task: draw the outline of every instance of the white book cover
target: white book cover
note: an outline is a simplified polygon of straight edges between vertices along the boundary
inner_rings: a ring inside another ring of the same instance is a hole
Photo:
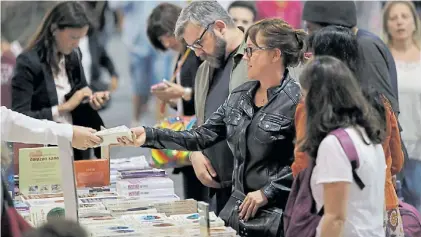
[[[65,207],[64,203],[61,203],[61,204],[45,206],[46,205],[40,206],[34,206],[30,208],[31,220],[32,223],[37,227],[45,223],[49,220],[52,220],[58,218],[64,218],[65,212]]]
[[[187,199],[189,200],[183,200],[170,202],[160,203],[155,203],[154,206],[160,213],[164,213],[169,216],[174,215],[178,215],[196,213],[198,210],[197,201],[192,199]]]
[[[166,196],[173,195],[175,192],[174,188],[167,188],[165,189],[152,189],[132,190],[122,190],[118,191],[119,195],[123,196],[132,197],[156,197],[162,195],[162,196]]]
[[[129,179],[119,180],[116,182],[117,192],[119,189],[124,190],[134,190],[153,189],[173,188],[174,184],[173,180],[167,177],[151,177],[149,178],[145,178]]]
[[[116,209],[110,209],[111,215],[115,217],[119,217],[125,215],[136,215],[150,213],[158,213],[156,209],[154,208],[138,210],[140,209],[122,209],[118,208]]]
[[[30,199],[26,200],[26,202],[30,207],[35,206],[43,206],[47,205],[48,206],[55,205],[59,204],[59,205],[64,203],[64,197],[58,197],[60,198],[55,198],[37,199]]]
[[[119,199],[124,200],[125,198],[126,197],[116,196],[106,196],[104,197],[93,197],[85,198],[81,198],[78,200],[82,203],[101,203],[104,201],[102,200],[113,199]]]
[[[120,126],[116,127],[102,130],[95,133],[95,135],[96,135],[102,138],[102,142],[101,142],[100,146],[107,146],[113,144],[118,144],[117,138],[124,137],[122,136],[128,137],[131,141],[132,137],[132,133],[130,129],[128,127],[124,126]]]
[[[165,214],[161,213],[144,213],[146,214],[132,215],[124,215],[120,217],[127,223],[136,224],[150,223],[154,223],[166,221],[168,220],[168,218]]]

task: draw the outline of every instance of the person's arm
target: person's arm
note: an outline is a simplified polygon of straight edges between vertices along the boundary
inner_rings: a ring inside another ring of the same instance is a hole
[[[161,129],[145,127],[146,140],[142,147],[146,147],[160,149],[166,149],[183,150],[196,151],[203,150],[225,139],[226,139],[226,126],[224,122],[226,101],[224,104],[220,106],[216,112],[202,125],[193,129],[186,131],[175,131],[168,129]]]
[[[3,106],[1,108],[1,138],[3,141],[14,142],[28,143],[37,144],[45,144],[56,145],[58,136],[64,137],[71,142],[73,137],[73,130],[72,125],[68,124],[61,124],[50,121],[42,120],[35,119],[19,113],[13,111]]]
[[[388,116],[391,129],[390,132],[391,132],[390,137],[390,141],[389,143],[392,161],[391,167],[391,171],[392,175],[394,175],[398,174],[401,170],[403,166],[404,162],[404,155],[402,149],[401,143],[400,134],[397,118],[396,117],[392,110],[391,106],[387,105],[386,107],[385,105],[387,116]]]
[[[350,183],[348,182],[335,182],[331,183],[327,183],[323,184],[324,208],[324,213],[323,217],[321,221],[321,237],[338,237],[342,236],[343,231],[346,219],[347,204],[349,195]]]
[[[296,141],[295,147],[294,150],[294,160],[292,166],[291,166],[294,177],[298,175],[298,173],[305,169],[308,165],[308,155],[304,152],[300,151],[300,144],[305,137],[306,129],[306,117],[305,112],[306,114],[304,100],[301,100],[296,109],[295,118]]]
[[[100,44],[98,40],[97,39],[98,36],[97,35],[93,35],[95,36],[91,36],[96,38],[95,41],[96,41],[98,45],[97,46],[99,51],[99,55],[100,59],[99,62],[102,67],[106,68],[109,73],[111,77],[115,77],[118,78],[118,75],[115,68],[114,64],[110,58],[104,46]]]
[[[31,109],[32,98],[34,91],[34,81],[37,75],[33,68],[39,65],[33,65],[34,62],[30,61],[27,55],[21,54],[17,59],[14,74],[12,78],[12,109],[17,112],[24,114],[30,117],[38,119],[42,119],[53,120],[53,113],[52,108],[44,108],[35,111]]]
[[[351,164],[337,138],[329,134],[321,143],[318,150],[315,169],[319,168],[323,170],[323,172],[318,172],[314,178],[316,185],[323,185],[323,194],[324,214],[321,220],[321,237],[341,237],[346,219],[347,207],[350,185],[353,181],[352,170]]]

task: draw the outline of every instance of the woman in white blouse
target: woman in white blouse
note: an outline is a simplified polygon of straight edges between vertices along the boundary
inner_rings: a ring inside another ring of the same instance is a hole
[[[58,137],[62,137],[71,142],[74,148],[83,150],[97,145],[101,142],[101,138],[93,134],[96,132],[94,129],[77,126],[72,126],[69,124],[60,124],[55,122],[35,119],[13,111],[3,106],[1,108],[1,141],[8,142],[14,142],[38,144],[51,145],[57,145]]]
[[[404,171],[405,181],[405,185],[408,190],[410,195],[405,195],[405,201],[415,206],[421,211],[421,186],[419,183],[421,179],[421,29],[420,21],[413,3],[409,1],[394,1],[386,4],[383,17],[385,37],[391,52],[395,59],[398,78],[399,103],[400,111],[399,120],[403,129],[402,138],[407,148],[409,160],[405,161]]]
[[[57,3],[46,15],[43,22],[26,49],[17,57],[15,73],[12,79],[12,109],[34,118],[50,120],[57,122],[89,127],[99,131],[103,122],[97,111],[109,98],[109,92],[99,92],[93,93],[86,81],[83,67],[81,63],[82,55],[78,47],[80,39],[86,35],[91,24],[83,5],[77,2],[69,1]],[[90,153],[74,150],[75,160],[90,159]],[[100,151],[96,148],[95,153],[96,157],[100,157]]]

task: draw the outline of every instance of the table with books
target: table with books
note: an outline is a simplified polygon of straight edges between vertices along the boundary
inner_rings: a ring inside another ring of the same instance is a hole
[[[78,222],[85,227],[90,236],[100,237],[111,236],[152,236],[156,237],[163,236],[173,237],[204,236],[236,236],[236,232],[231,228],[224,226],[224,221],[208,210],[208,205],[194,200],[182,200],[174,193],[174,182],[168,176],[165,170],[152,168],[144,156],[115,159],[107,159],[109,170],[105,170],[105,174],[109,176],[108,185],[94,187],[93,184],[98,184],[96,176],[104,176],[102,168],[92,169],[100,160],[93,160],[91,165],[88,160],[81,163],[75,162],[74,176],[76,181],[77,205]],[[43,193],[35,192],[15,195],[15,205],[20,214],[30,223],[34,226],[39,226],[51,219],[65,215],[64,196],[62,192],[51,193]],[[89,179],[95,182],[90,184]],[[63,186],[67,185],[65,180]],[[16,181],[20,180],[16,176]]]

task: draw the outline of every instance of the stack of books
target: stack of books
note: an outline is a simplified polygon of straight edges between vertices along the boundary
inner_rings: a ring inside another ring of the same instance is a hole
[[[111,187],[115,187],[116,181],[118,180],[119,172],[138,170],[144,170],[150,168],[149,164],[144,156],[141,156],[137,157],[124,158],[116,159],[111,159],[110,162],[110,181]]]

